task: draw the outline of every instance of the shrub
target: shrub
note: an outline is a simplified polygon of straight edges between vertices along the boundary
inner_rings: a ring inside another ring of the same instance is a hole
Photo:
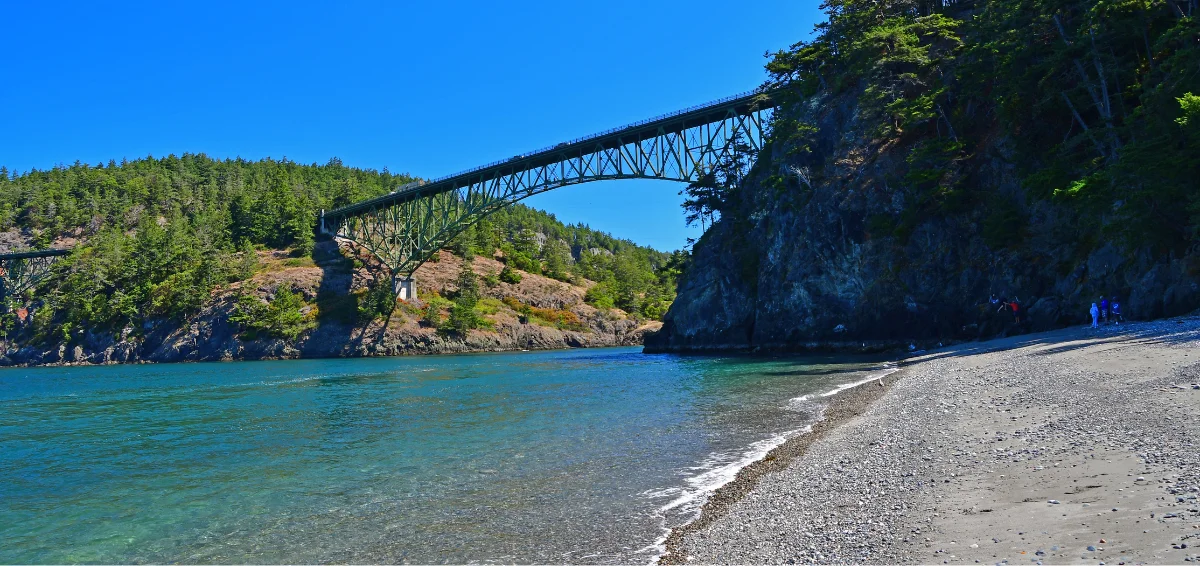
[[[316,265],[311,257],[306,256],[304,257],[294,257],[284,260],[283,265],[286,267],[313,267]]]
[[[439,329],[443,322],[440,310],[440,305],[430,302],[428,302],[424,310],[422,316],[422,321],[428,326],[435,329]]]
[[[487,287],[492,288],[496,287],[499,283],[500,279],[497,273],[490,273],[483,276],[482,279],[483,282]]]
[[[499,273],[498,277],[500,281],[511,284],[517,284],[521,282],[522,278],[521,274],[510,266],[506,264]]]
[[[606,282],[602,282],[593,286],[586,291],[584,298],[585,302],[601,310],[605,310],[613,308],[615,304],[615,294],[610,284]]]
[[[502,302],[521,315],[527,316],[530,322],[543,326],[549,326],[567,330],[580,331],[589,331],[587,327],[575,312],[564,309],[547,309],[524,304],[514,297],[505,297]]]
[[[302,311],[307,305],[301,295],[282,285],[271,301],[267,302],[252,294],[244,294],[238,297],[234,312],[230,317],[230,321],[240,323],[245,329],[241,337],[246,340],[252,340],[260,334],[294,340],[301,334],[315,326],[316,310],[314,309],[307,314]]]
[[[464,335],[470,330],[480,327],[482,323],[482,319],[475,311],[479,298],[478,279],[473,270],[471,260],[464,260],[456,281],[458,288],[447,322],[447,328],[457,333]]]
[[[435,291],[433,291],[427,294],[423,293],[419,293],[418,297],[420,301],[425,303],[421,316],[421,321],[426,325],[432,328],[438,329],[442,327],[444,320],[442,316],[442,310],[453,304]]]
[[[476,312],[483,316],[489,316],[497,313],[503,304],[501,301],[493,298],[483,298],[477,303]]]
[[[504,259],[506,267],[510,266],[513,268],[528,272],[541,272],[541,264],[528,255],[519,251],[513,250],[505,254]]]
[[[563,309],[546,309],[535,307],[530,307],[530,314],[535,323],[543,321],[549,326],[553,326],[560,329],[579,331],[586,331],[587,328],[577,314],[572,311]]]
[[[257,252],[248,240],[243,240],[242,244],[238,253],[236,261],[236,265],[233,270],[231,280],[247,279],[257,272],[261,267]]]
[[[358,300],[357,309],[359,320],[363,322],[368,322],[375,319],[390,316],[395,309],[396,301],[396,296],[392,287],[386,279],[381,280],[377,279],[372,282]]]
[[[516,312],[524,314],[528,314],[529,306],[522,303],[514,297],[509,296],[502,299],[503,304],[507,305]]]

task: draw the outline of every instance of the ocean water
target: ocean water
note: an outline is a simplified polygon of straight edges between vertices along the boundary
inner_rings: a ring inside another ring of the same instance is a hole
[[[694,518],[706,494],[789,435],[800,433],[820,416],[824,394],[887,371],[881,361],[802,357],[761,358],[646,355],[637,348],[446,356],[52,368],[0,368],[0,563],[124,563],[499,562],[648,563],[656,557],[666,529]]]

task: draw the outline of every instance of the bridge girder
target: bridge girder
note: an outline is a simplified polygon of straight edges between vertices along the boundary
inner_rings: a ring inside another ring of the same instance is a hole
[[[51,267],[60,257],[68,254],[70,250],[54,249],[0,254],[0,308],[7,308],[10,299],[22,297],[34,288],[51,273]]]
[[[457,235],[491,213],[536,194],[571,185],[611,179],[654,179],[693,183],[721,163],[727,163],[744,150],[753,155],[763,148],[767,116],[774,104],[761,95],[723,101],[667,117],[568,143],[424,184],[414,184],[382,197],[321,214],[321,231],[358,246],[375,256],[391,271],[394,278],[407,278]]]

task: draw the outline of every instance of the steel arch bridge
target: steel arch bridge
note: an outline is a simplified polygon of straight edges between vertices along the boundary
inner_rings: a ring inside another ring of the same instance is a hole
[[[691,183],[741,151],[755,156],[764,144],[766,122],[777,101],[768,93],[754,92],[741,94],[499,161],[427,182],[409,183],[386,195],[321,213],[320,231],[363,248],[391,270],[396,293],[404,299],[415,297],[411,274],[461,232],[493,212],[531,196],[565,186],[610,179],[657,179]]]
[[[0,311],[7,311],[10,299],[20,299],[51,274],[50,269],[57,259],[70,253],[70,249],[47,249],[43,250],[28,251],[0,254]]]

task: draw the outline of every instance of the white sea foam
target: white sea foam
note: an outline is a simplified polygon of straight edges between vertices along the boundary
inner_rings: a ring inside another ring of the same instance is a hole
[[[817,394],[813,394],[805,395],[791,399],[788,407],[791,409],[797,409],[801,404],[814,399],[827,398],[849,389],[880,380],[885,377],[900,370],[893,362],[888,362],[883,366],[879,372],[873,373],[861,380],[849,383],[839,385],[829,391]]]
[[[814,424],[823,420],[824,407],[822,403],[816,410],[817,416],[813,423],[801,428],[781,433],[753,443],[742,454],[713,453],[697,466],[689,467],[688,470],[701,472],[685,479],[684,486],[645,491],[640,495],[654,499],[670,497],[672,501],[658,508],[658,514],[664,518],[664,534],[652,544],[637,551],[637,554],[654,553],[650,563],[655,564],[666,551],[665,542],[672,529],[665,526],[666,513],[692,514],[689,522],[697,519],[704,504],[712,493],[732,481],[743,468],[762,459],[772,450],[794,437],[811,432]],[[874,382],[899,370],[894,363],[888,362],[878,371],[861,380],[839,385],[827,392],[793,398],[788,401],[787,408],[794,410],[800,408],[813,409],[811,401],[827,398],[858,386]]]
[[[637,551],[637,554],[654,553],[650,563],[655,563],[666,551],[665,542],[672,529],[665,526],[666,513],[692,514],[689,521],[697,519],[703,505],[711,494],[734,479],[741,469],[763,458],[773,449],[781,445],[792,437],[811,432],[812,424],[802,428],[789,431],[753,443],[740,455],[717,453],[712,454],[699,465],[687,469],[701,472],[684,480],[685,486],[645,491],[641,495],[654,499],[672,497],[671,501],[658,508],[658,513],[664,520],[663,533],[654,543]]]

